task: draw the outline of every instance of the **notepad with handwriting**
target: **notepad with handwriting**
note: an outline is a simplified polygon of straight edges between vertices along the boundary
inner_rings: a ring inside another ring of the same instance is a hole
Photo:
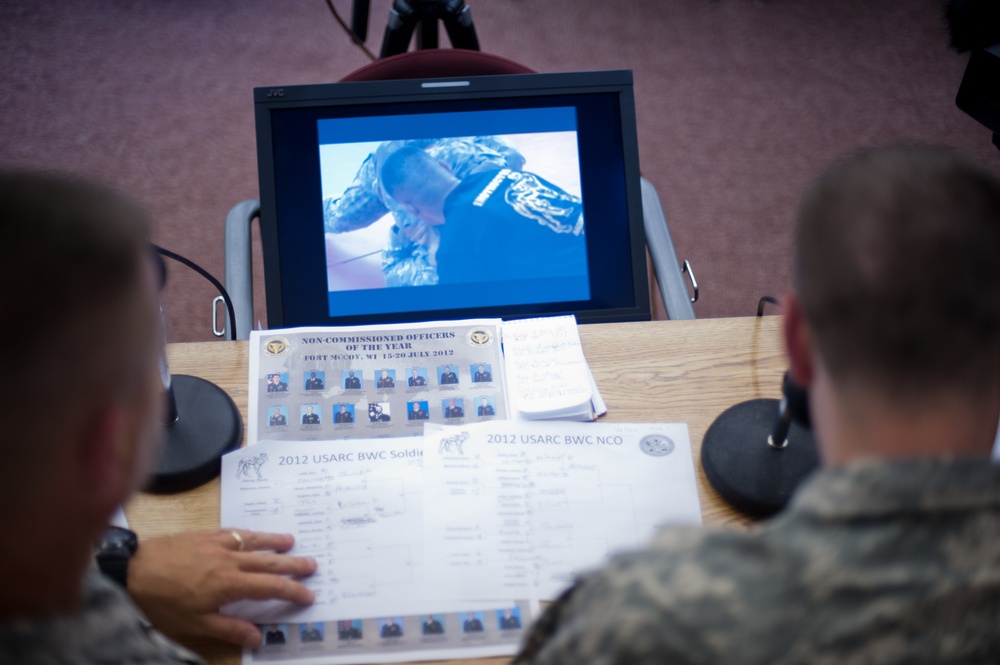
[[[502,328],[504,358],[508,384],[508,392],[515,416],[529,420],[593,420],[606,412],[583,352],[574,315],[516,320],[504,322]]]

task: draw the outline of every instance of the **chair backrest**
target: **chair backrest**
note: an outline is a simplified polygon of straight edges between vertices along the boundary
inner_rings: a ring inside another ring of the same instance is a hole
[[[424,49],[395,55],[377,60],[356,70],[339,81],[346,82],[422,78],[430,78],[535,73],[532,69],[502,57],[478,51],[459,49]]]

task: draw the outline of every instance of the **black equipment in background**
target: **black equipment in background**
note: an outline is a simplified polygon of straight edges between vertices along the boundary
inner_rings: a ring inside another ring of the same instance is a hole
[[[475,76],[449,78],[380,80],[259,88],[254,93],[260,187],[260,222],[269,328],[324,325],[333,326],[489,317],[515,318],[575,314],[579,322],[650,320],[643,209],[631,72],[615,71]],[[502,140],[524,160],[517,146],[530,145],[532,167],[539,176],[579,193],[588,223],[585,234],[587,264],[585,273],[570,271],[555,278],[539,277],[528,261],[545,261],[532,247],[493,248],[492,262],[526,268],[519,274],[488,281],[471,269],[464,279],[422,284],[404,280],[394,286],[387,283],[378,254],[400,234],[398,226],[379,230],[365,208],[351,213],[361,218],[352,234],[327,232],[326,201],[334,201],[354,186],[352,176],[375,159],[376,146],[392,141],[443,142],[462,140]],[[430,55],[455,54],[456,50],[410,52],[389,63]],[[359,236],[371,241],[359,252]]]
[[[952,47],[959,52],[972,51],[956,99],[956,105],[964,112],[991,131],[993,144],[1000,150],[1000,3],[995,0],[950,0],[945,7],[945,16],[949,29]]]
[[[438,48],[438,20],[443,21],[453,48],[479,50],[479,44],[469,7],[464,0],[394,0],[389,15],[380,54],[381,58],[406,52],[415,29],[419,25],[420,30],[417,35],[417,49]],[[367,37],[368,20],[370,4],[369,0],[355,0],[352,9],[352,30],[363,42]]]

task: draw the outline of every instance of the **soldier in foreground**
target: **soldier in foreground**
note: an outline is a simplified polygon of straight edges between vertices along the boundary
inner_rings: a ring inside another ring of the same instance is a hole
[[[1000,411],[1000,179],[981,166],[943,150],[900,148],[861,153],[834,166],[806,193],[798,215],[795,295],[785,301],[784,335],[793,379],[810,390],[812,417],[824,468],[805,483],[784,513],[750,532],[668,527],[644,550],[616,557],[606,568],[584,576],[542,615],[515,662],[591,664],[893,662],[905,663],[999,662],[1000,651],[1000,468],[989,463]]]
[[[0,304],[0,346],[6,353],[4,364],[20,378],[0,386],[0,402],[24,416],[7,424],[1,446],[5,473],[0,489],[5,521],[0,537],[0,564],[7,575],[0,589],[0,663],[188,663],[200,660],[153,629],[149,622],[174,637],[207,636],[250,646],[260,645],[261,633],[253,624],[219,614],[219,606],[241,599],[277,598],[302,603],[312,602],[313,593],[289,576],[310,574],[316,569],[314,560],[277,554],[292,548],[292,536],[217,529],[143,541],[129,564],[126,583],[133,600],[146,612],[142,615],[118,586],[95,571],[91,549],[105,530],[112,512],[143,484],[158,451],[163,430],[157,419],[165,401],[157,363],[163,343],[146,215],[130,201],[101,188],[61,176],[0,172],[0,280],[6,286]],[[61,376],[57,392],[49,383],[51,376]]]

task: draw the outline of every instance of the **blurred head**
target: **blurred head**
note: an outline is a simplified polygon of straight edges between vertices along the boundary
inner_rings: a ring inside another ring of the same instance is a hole
[[[1000,379],[1000,178],[984,167],[955,153],[939,149],[904,147],[863,152],[832,166],[805,195],[798,214],[795,285],[803,314],[818,353],[835,387],[844,390],[863,385],[898,403],[916,404],[943,389],[973,397]]]
[[[445,222],[443,210],[444,202],[447,196],[459,181],[451,172],[446,165],[436,160],[423,150],[412,146],[403,146],[387,157],[381,168],[380,177],[385,192],[396,200],[406,211],[431,225],[439,225]]]
[[[18,478],[26,482],[35,473],[44,472],[51,456],[64,454],[63,443],[93,426],[100,410],[117,407],[134,434],[129,455],[142,453],[154,437],[145,425],[156,420],[162,393],[157,364],[162,343],[149,241],[150,221],[141,207],[113,191],[69,177],[50,174],[0,172],[0,213],[4,242],[0,244],[0,277],[6,286],[0,309],[0,348],[6,349],[5,367],[19,380],[0,384],[0,402],[25,417],[7,425],[6,440],[18,444],[5,446],[4,454],[7,465],[16,464]],[[53,403],[41,397],[51,390],[53,377],[58,377],[60,395],[70,397]]]
[[[0,403],[21,416],[6,423],[2,446],[6,473],[0,491],[11,520],[34,519],[48,529],[33,535],[38,549],[62,550],[75,557],[78,545],[87,548],[106,525],[110,512],[144,481],[157,452],[162,430],[157,417],[163,408],[163,389],[158,362],[163,343],[156,294],[158,286],[149,243],[150,223],[144,211],[132,201],[111,190],[67,176],[40,173],[0,172],[0,279],[5,286],[0,305],[0,347],[5,350],[4,366],[18,380],[0,382]]]

